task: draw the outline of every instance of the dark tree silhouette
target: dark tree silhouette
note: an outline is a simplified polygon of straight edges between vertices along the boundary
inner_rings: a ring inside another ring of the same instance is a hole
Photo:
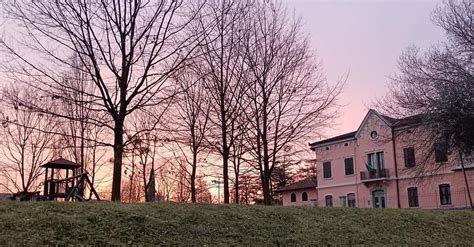
[[[256,167],[259,172],[265,204],[268,205],[272,203],[271,190],[271,177],[278,160],[284,155],[284,148],[293,143],[301,141],[310,134],[327,125],[335,116],[335,100],[342,88],[340,83],[331,88],[322,74],[322,70],[310,48],[309,41],[302,30],[301,21],[287,15],[287,11],[281,4],[273,2],[257,1],[252,11],[248,29],[245,39],[245,60],[246,66],[250,72],[248,88],[245,95],[249,107],[245,107],[249,131],[247,132],[248,142],[251,147],[251,153],[255,159]]]
[[[189,176],[191,195],[191,200],[193,203],[197,202],[197,187],[196,183],[198,168],[200,154],[205,148],[206,136],[209,132],[208,128],[210,107],[209,99],[202,81],[203,78],[199,66],[195,64],[188,64],[185,69],[180,72],[175,78],[181,92],[175,99],[175,102],[172,115],[175,120],[171,124],[176,130],[173,136],[176,141],[177,148],[180,150],[191,170]]]
[[[185,33],[185,28],[194,18],[200,7],[193,5],[197,2],[179,1],[119,1],[115,0],[99,1],[11,1],[1,2],[3,12],[18,25],[18,32],[23,32],[25,39],[15,41],[6,37],[0,41],[0,46],[10,63],[3,65],[13,80],[26,85],[50,97],[59,98],[72,104],[85,103],[93,111],[105,113],[106,119],[87,119],[88,123],[106,127],[113,132],[113,139],[114,161],[112,188],[112,201],[120,201],[120,195],[122,168],[122,157],[126,143],[123,132],[127,116],[137,110],[151,106],[159,105],[174,95],[174,87],[167,79],[183,65],[199,42],[200,33]],[[62,75],[68,71],[71,67],[82,71],[90,78],[90,82],[95,90],[91,92],[83,92],[64,83]],[[28,100],[23,103],[36,111],[51,113],[59,117],[70,118],[62,112],[52,112],[43,105],[33,105]],[[67,97],[68,93],[84,93],[87,97],[89,102],[78,102]],[[74,65],[67,57],[77,55],[79,67]]]
[[[238,118],[241,114],[243,107],[242,102],[246,88],[245,81],[244,56],[242,42],[243,42],[244,24],[250,9],[249,1],[227,1],[209,0],[199,15],[199,23],[195,28],[195,33],[206,33],[205,40],[198,53],[201,54],[199,63],[202,65],[203,75],[203,84],[207,91],[211,108],[209,112],[209,122],[213,131],[208,137],[209,146],[213,147],[221,156],[222,160],[222,171],[224,190],[224,203],[230,203],[229,176],[229,162],[231,158],[231,150],[239,133],[238,130]]]
[[[448,0],[434,12],[433,21],[447,32],[447,41],[432,48],[424,54],[420,54],[419,49],[413,46],[407,49],[401,56],[399,62],[399,72],[393,78],[389,95],[378,104],[382,110],[391,114],[405,117],[415,115],[422,120],[420,127],[422,134],[416,134],[419,144],[426,150],[432,150],[424,154],[423,162],[417,166],[417,174],[436,171],[442,166],[432,164],[433,148],[433,143],[442,143],[450,152],[458,154],[464,177],[465,183],[471,206],[474,210],[468,182],[464,167],[464,156],[473,151],[474,147],[474,45],[474,3],[468,0],[458,1]]]

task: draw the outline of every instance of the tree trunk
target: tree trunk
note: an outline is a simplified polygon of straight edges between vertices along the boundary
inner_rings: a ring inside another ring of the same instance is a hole
[[[128,199],[130,204],[133,200],[132,199],[132,195],[135,196],[133,190],[134,192],[133,182],[134,184],[134,180],[135,164],[134,162],[135,156],[133,153],[132,160],[131,165],[132,165],[130,177],[129,192],[129,197]]]
[[[239,204],[239,177],[237,173],[236,172],[235,181],[235,191],[234,196],[235,196],[234,200],[235,204]]]
[[[268,174],[266,173],[268,172],[264,172],[263,177],[262,185],[263,189],[264,203],[266,205],[271,205],[272,203],[271,193],[270,186],[270,179]]]
[[[196,186],[195,182],[196,178],[197,162],[197,154],[195,149],[193,153],[192,168],[191,177],[190,181],[191,187],[191,199],[192,203],[196,203]]]
[[[81,174],[85,172],[85,139],[84,141],[85,134],[84,117],[83,108],[81,104],[81,118],[80,122],[81,134],[80,153],[80,162],[81,168],[80,172]],[[85,188],[83,183],[79,188],[79,193],[83,198],[84,196],[84,192]]]
[[[225,204],[229,204],[230,202],[229,198],[230,198],[229,188],[229,184],[228,179],[229,181],[228,172],[228,166],[230,153],[227,147],[224,148],[223,157],[223,175],[224,193],[224,202]]]
[[[114,162],[113,171],[112,194],[112,201],[121,202],[121,181],[122,163],[123,149],[124,151],[123,142],[123,132],[124,118],[119,118],[115,120],[114,137]]]

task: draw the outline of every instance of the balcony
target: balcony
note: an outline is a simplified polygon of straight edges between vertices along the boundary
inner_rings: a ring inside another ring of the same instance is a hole
[[[363,171],[360,173],[361,181],[363,182],[367,182],[383,180],[387,179],[389,177],[389,173],[388,169],[377,169],[379,170],[367,171]]]

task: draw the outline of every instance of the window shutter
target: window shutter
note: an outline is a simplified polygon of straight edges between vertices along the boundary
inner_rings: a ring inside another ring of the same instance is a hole
[[[347,158],[344,160],[345,164],[345,175],[353,175],[354,173],[353,158]]]

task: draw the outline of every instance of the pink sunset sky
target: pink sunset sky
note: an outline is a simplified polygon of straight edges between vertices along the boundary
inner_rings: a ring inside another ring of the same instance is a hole
[[[323,138],[337,135],[356,130],[366,113],[369,107],[377,97],[381,97],[388,91],[389,77],[397,72],[397,60],[401,53],[407,46],[415,45],[424,50],[444,39],[444,32],[430,21],[432,12],[441,2],[432,0],[359,0],[284,0],[290,11],[294,9],[296,15],[301,16],[305,25],[304,28],[309,32],[314,49],[316,49],[318,58],[322,61],[328,80],[333,81],[349,73],[345,88],[339,102],[342,106],[340,111],[341,117],[336,120],[332,128],[326,130]]]
[[[410,45],[415,45],[421,48],[426,49],[444,39],[444,33],[442,29],[434,25],[431,21],[432,12],[442,0],[282,0],[283,4],[287,6],[289,11],[302,18],[304,24],[304,28],[310,35],[313,47],[316,51],[317,57],[322,63],[329,82],[334,82],[348,74],[346,85],[339,101],[341,106],[340,116],[331,127],[326,129],[323,134],[325,138],[356,130],[370,106],[376,98],[385,95],[390,81],[389,76],[397,72],[397,60],[403,50]],[[8,31],[9,27],[3,26],[2,32]]]

